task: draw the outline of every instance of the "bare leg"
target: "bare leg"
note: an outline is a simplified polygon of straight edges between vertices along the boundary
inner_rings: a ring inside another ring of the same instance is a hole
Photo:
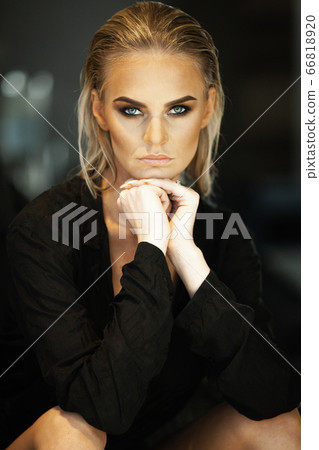
[[[30,427],[13,442],[6,450],[72,450],[76,448],[78,450],[104,450],[107,437],[105,432],[95,428],[87,423],[80,414],[63,411],[60,407],[56,406],[45,413]]]
[[[259,421],[254,421],[247,418],[239,413],[231,406],[227,402],[217,406],[172,437],[168,438],[154,450],[300,450],[301,446],[300,437],[300,416],[297,409],[270,419]]]

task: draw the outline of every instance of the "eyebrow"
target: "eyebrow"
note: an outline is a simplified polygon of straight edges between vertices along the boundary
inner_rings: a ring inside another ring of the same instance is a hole
[[[133,99],[127,98],[129,97],[121,96],[123,97],[119,97],[112,101],[115,102],[122,101],[139,107],[146,108],[146,105],[140,102]],[[192,100],[197,100],[197,99],[189,95],[188,95],[172,101],[171,101],[165,104],[165,107],[169,107],[170,106],[175,105],[178,103],[183,103]]]

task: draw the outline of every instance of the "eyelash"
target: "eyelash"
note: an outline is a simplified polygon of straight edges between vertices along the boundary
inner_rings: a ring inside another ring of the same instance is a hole
[[[124,107],[120,109],[120,111],[125,117],[134,118],[132,117],[137,117],[143,115],[143,113],[141,114],[127,114],[126,110],[127,111],[129,109],[134,109],[141,112],[138,108],[133,106],[128,106],[130,107]],[[189,106],[183,105],[176,105],[172,107],[171,110],[175,108],[183,108],[184,110],[183,112],[179,113],[172,114],[170,115],[177,116],[182,116],[188,113],[191,109]]]

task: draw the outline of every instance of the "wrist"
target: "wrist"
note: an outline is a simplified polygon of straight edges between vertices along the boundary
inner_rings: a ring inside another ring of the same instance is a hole
[[[210,272],[210,268],[207,263],[200,248],[193,243],[188,245],[175,248],[172,252],[172,248],[167,251],[167,255],[174,266],[189,294],[190,298],[192,297],[204,281]]]
[[[167,255],[174,266],[180,275],[184,272],[196,274],[200,273],[205,277],[209,274],[210,269],[204,257],[203,253],[200,248],[193,243],[188,245],[177,248],[172,251],[168,245],[167,251]]]
[[[185,257],[189,258],[193,256],[197,257],[202,254],[202,252],[199,247],[197,247],[193,240],[187,240],[189,241],[185,241],[181,244],[173,244],[172,241],[169,242],[167,248],[167,254],[173,263],[173,260],[185,259]]]

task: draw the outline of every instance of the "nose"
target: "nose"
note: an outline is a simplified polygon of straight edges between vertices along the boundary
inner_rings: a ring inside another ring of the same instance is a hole
[[[144,140],[147,144],[154,145],[162,145],[166,143],[168,139],[168,137],[166,131],[160,118],[158,117],[153,117],[149,122],[144,136]]]

